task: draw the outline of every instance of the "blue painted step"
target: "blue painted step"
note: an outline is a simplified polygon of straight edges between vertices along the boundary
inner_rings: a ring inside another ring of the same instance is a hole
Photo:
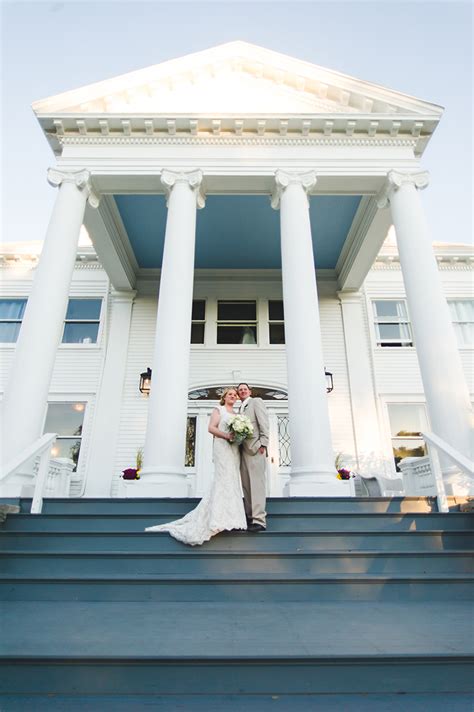
[[[178,601],[199,602],[236,602],[244,600],[277,602],[300,601],[399,601],[472,601],[474,597],[474,576],[461,574],[401,575],[339,574],[316,576],[308,575],[304,576],[269,574],[240,575],[235,577],[171,574],[137,575],[127,578],[122,575],[62,577],[53,577],[46,573],[40,577],[0,574],[0,601],[141,601],[168,602]]]
[[[254,601],[219,603],[89,602],[22,602],[0,603],[0,613],[3,619],[2,652],[8,656],[0,667],[0,691],[8,695],[18,692],[69,694],[73,692],[93,694],[225,694],[280,694],[340,692],[466,692],[472,689],[472,637],[467,623],[472,609],[470,603],[457,601],[448,606],[443,602],[385,602],[259,603]]]
[[[223,533],[201,547],[187,547],[166,535],[139,531],[146,524],[169,520],[195,507],[195,500],[45,500],[44,515],[9,515],[0,532],[1,547],[0,606],[2,633],[0,641],[0,691],[6,694],[176,695],[181,705],[183,693],[204,695],[260,695],[465,692],[471,689],[473,652],[469,624],[472,614],[472,516],[456,512],[440,516],[432,498],[360,499],[295,498],[268,501],[270,530],[260,535],[241,532]],[[32,502],[20,501],[23,513]]]
[[[243,695],[119,695],[80,695],[4,696],[1,700],[3,712],[24,712],[29,709],[38,712],[149,712],[239,712],[248,712],[253,709],[262,712],[362,712],[447,712],[472,712],[472,695],[464,693],[453,692],[432,694],[428,693],[410,694],[351,694]]]
[[[278,552],[274,553],[241,551],[221,552],[196,549],[189,552],[185,550],[162,553],[136,551],[120,552],[97,551],[61,552],[22,552],[13,550],[0,552],[0,569],[1,573],[39,575],[47,572],[49,576],[63,576],[121,574],[125,576],[140,574],[174,573],[207,575],[212,574],[224,574],[237,575],[262,572],[273,573],[285,572],[288,576],[307,574],[319,575],[337,573],[405,574],[474,573],[474,558],[470,551],[389,552],[382,551],[362,552],[355,551],[347,552]]]
[[[442,529],[427,531],[402,531],[380,532],[375,531],[317,532],[271,532],[253,534],[246,532],[224,532],[204,544],[204,549],[211,551],[254,551],[258,552],[327,551],[423,551],[474,550],[474,533],[463,530],[446,532]],[[62,532],[7,532],[0,532],[1,549],[15,550],[48,551],[142,551],[155,552],[190,551],[189,547],[177,541],[165,533],[132,532],[128,534],[97,532],[71,533],[67,530]]]
[[[267,519],[267,532],[303,532],[334,531],[339,532],[352,531],[406,531],[437,530],[452,531],[469,529],[474,522],[474,515],[457,513],[454,517],[451,513],[410,514],[388,513],[365,514],[355,513],[335,514],[325,513],[299,514],[279,513],[269,515]],[[65,530],[72,532],[113,532],[125,534],[131,532],[143,532],[146,527],[169,522],[182,516],[181,512],[176,511],[165,514],[157,514],[153,516],[141,514],[78,514],[44,514],[40,515],[20,514],[10,515],[2,526],[1,531],[61,532]]]
[[[329,498],[294,497],[290,498],[267,498],[267,510],[269,514],[286,513],[364,513],[437,512],[436,498],[430,497],[396,497],[392,498],[374,497],[363,498],[345,497]],[[125,499],[113,498],[84,498],[64,499],[60,498],[50,499],[45,498],[42,511],[46,514],[64,513],[66,509],[69,514],[116,514],[131,513],[151,515],[157,514],[178,513],[182,515],[195,507],[200,500],[196,498]],[[21,499],[20,505],[22,511],[28,513],[31,507],[31,499]]]

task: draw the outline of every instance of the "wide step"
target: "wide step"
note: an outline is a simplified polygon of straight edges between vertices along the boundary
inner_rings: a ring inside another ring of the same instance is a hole
[[[0,614],[2,621],[0,648],[0,708],[8,697],[37,695],[31,709],[41,709],[40,701],[64,698],[67,711],[72,700],[85,710],[89,699],[128,698],[134,711],[136,697],[155,710],[158,699],[173,700],[170,710],[212,710],[219,698],[229,701],[219,711],[231,712],[239,701],[263,710],[271,698],[273,711],[283,696],[293,712],[295,700],[336,699],[335,693],[345,695],[337,710],[369,709],[368,696],[384,693],[378,711],[389,712],[388,696],[395,693],[405,710],[416,710],[414,695],[424,695],[430,712],[449,694],[443,709],[456,710],[456,701],[463,705],[472,686],[473,648],[471,630],[474,565],[473,515],[459,512],[438,513],[434,498],[298,498],[268,500],[268,529],[265,533],[224,532],[199,547],[188,547],[165,533],[144,532],[144,527],[179,518],[197,504],[191,500],[45,500],[43,515],[28,514],[31,501],[21,500],[19,514],[9,513],[0,528]],[[301,709],[327,711],[332,707],[307,706]],[[359,707],[352,708],[345,703],[354,695]],[[92,710],[109,708],[91,701]]]
[[[13,694],[27,681],[32,693],[43,694],[53,686],[57,694],[69,694],[86,678],[89,694],[179,694],[185,683],[188,694],[236,694],[243,689],[249,694],[283,694],[311,692],[385,692],[409,690],[419,692],[448,691],[467,692],[471,687],[469,656],[472,652],[472,639],[467,624],[471,609],[469,603],[457,602],[448,607],[441,603],[310,603],[260,604],[253,602],[185,605],[177,603],[78,603],[14,602],[0,604],[4,622],[3,651],[10,659],[5,662],[2,692]]]

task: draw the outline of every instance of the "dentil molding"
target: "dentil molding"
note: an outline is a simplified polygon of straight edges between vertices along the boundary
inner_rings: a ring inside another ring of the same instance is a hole
[[[388,138],[337,137],[302,137],[234,136],[178,136],[149,136],[143,135],[127,136],[123,135],[113,136],[84,136],[56,136],[60,146],[85,145],[198,145],[241,146],[259,145],[272,146],[319,146],[362,147],[372,146],[381,147],[407,147],[414,148],[418,142],[417,138]]]

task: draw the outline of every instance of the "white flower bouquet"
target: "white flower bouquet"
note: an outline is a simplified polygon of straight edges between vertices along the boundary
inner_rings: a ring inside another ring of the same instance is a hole
[[[233,442],[240,444],[253,434],[253,425],[247,416],[238,414],[237,415],[231,416],[228,421],[228,426],[230,431],[234,436]]]

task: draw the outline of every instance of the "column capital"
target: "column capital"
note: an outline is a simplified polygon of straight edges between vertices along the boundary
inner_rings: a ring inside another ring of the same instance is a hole
[[[168,203],[169,196],[174,186],[179,183],[185,183],[192,189],[195,194],[197,206],[200,209],[205,206],[205,196],[201,189],[203,174],[201,170],[196,170],[188,172],[178,172],[167,169],[164,169],[161,174],[161,182],[167,194],[167,201]]]
[[[394,192],[396,192],[403,184],[410,184],[421,190],[428,186],[429,182],[429,171],[421,171],[411,173],[392,170],[388,172],[385,183],[377,197],[377,204],[378,208],[384,208],[389,203]]]
[[[317,181],[316,171],[310,171],[302,173],[285,171],[278,169],[275,174],[275,186],[271,198],[271,205],[275,210],[279,209],[282,194],[290,184],[299,184],[307,194],[313,189]]]
[[[54,187],[58,187],[63,183],[67,182],[75,184],[78,189],[86,193],[88,202],[91,207],[95,208],[99,207],[100,197],[93,191],[90,179],[91,175],[89,171],[85,169],[78,171],[68,171],[56,168],[49,168],[47,172],[47,181]]]

